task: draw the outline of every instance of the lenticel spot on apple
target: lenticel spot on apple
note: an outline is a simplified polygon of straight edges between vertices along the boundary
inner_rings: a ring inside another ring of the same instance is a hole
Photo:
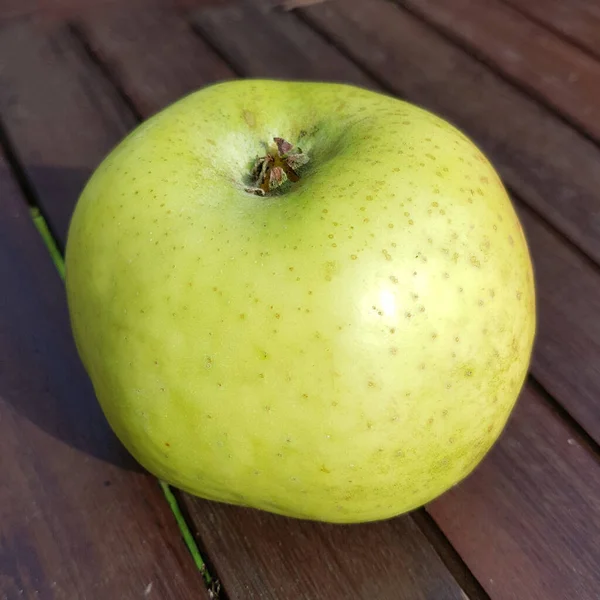
[[[244,79],[211,85],[179,100],[137,127],[103,160],[80,196],[69,231],[66,256],[66,280],[70,315],[77,347],[110,426],[137,460],[162,480],[201,497],[302,518],[342,523],[372,521],[398,515],[431,501],[470,474],[501,434],[527,374],[536,325],[534,280],[528,248],[519,220],[496,171],[470,139],[439,117],[396,98],[343,84]]]

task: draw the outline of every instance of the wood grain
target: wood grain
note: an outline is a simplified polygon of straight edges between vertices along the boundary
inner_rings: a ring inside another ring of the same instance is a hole
[[[540,221],[538,217],[523,205],[517,204],[519,215],[527,236],[534,265],[537,291],[538,331],[531,369],[533,374],[600,445],[600,412],[598,399],[600,392],[600,270],[572,247],[565,244],[558,234]]]
[[[232,78],[234,74],[228,65],[214,53],[206,45],[192,30],[191,26],[177,12],[161,7],[161,3],[144,1],[85,13],[77,20],[77,24],[93,51],[108,69],[143,117],[147,117],[189,93],[208,84]]]
[[[101,412],[70,337],[63,286],[4,161],[0,155],[0,369],[0,461],[3,479],[0,488],[0,597],[4,600],[25,598],[62,599],[136,598],[185,599],[208,598],[202,579],[186,549],[176,523],[156,480],[142,472],[115,438]]]
[[[534,22],[523,18],[522,14],[500,0],[399,0],[404,6],[408,7],[461,43],[523,88],[528,90],[568,118],[596,139],[600,141],[600,105],[597,100],[600,93],[600,62]]]
[[[135,119],[110,84],[105,79],[64,25],[58,24],[50,26],[24,21],[17,21],[0,28],[0,116],[18,159],[37,194],[39,204],[47,216],[60,248],[64,249],[70,216],[80,192],[91,173],[117,141],[135,125]]]
[[[203,501],[186,496],[184,501],[198,534],[207,550],[231,600],[292,600],[351,599],[406,600],[464,600],[464,596],[412,519],[408,516],[372,524],[346,526],[325,524],[289,519],[262,512]]]
[[[225,55],[229,63],[246,76],[291,79],[323,80],[354,83],[366,87],[373,87],[373,82],[356,66],[342,57],[337,50],[290,14],[282,11],[267,11],[264,1],[256,0],[217,9],[205,9],[192,13],[191,20],[206,38]]]
[[[559,34],[600,59],[600,7],[597,3],[586,0],[570,0],[566,2],[562,0],[503,0],[518,10],[523,14]]]
[[[600,176],[600,153],[598,149],[501,81],[473,59],[452,46],[410,15],[384,0],[372,0],[368,10],[360,0],[346,0],[342,11],[332,3],[306,10],[307,18],[328,34],[398,93],[454,121],[485,149],[508,184],[564,234],[567,210],[578,223],[600,224],[600,209],[596,205],[600,187],[582,192],[592,180]],[[532,372],[556,397],[596,440],[600,442],[600,418],[596,399],[600,393],[600,360],[596,323],[600,320],[599,271],[584,257],[557,236],[550,233],[528,212],[527,231],[537,274],[536,280],[539,303],[540,324]],[[560,156],[549,153],[560,144]],[[550,203],[559,204],[560,213],[556,213]],[[590,156],[594,156],[595,164],[590,163]],[[577,215],[572,211],[578,203]],[[569,283],[562,286],[565,276]]]
[[[528,385],[501,440],[471,477],[427,508],[465,560],[493,600],[564,600],[571,597],[580,600],[597,600],[600,587],[600,549],[596,541],[600,538],[600,462],[574,430],[558,418],[537,387]]]
[[[600,158],[600,149],[537,103],[527,97],[465,52],[451,44],[416,18],[385,0],[371,0],[368,5],[360,0],[345,0],[343,4],[332,2],[301,10],[303,17],[329,36],[357,62],[365,67],[396,94],[440,114],[466,131],[490,157],[509,186],[564,234],[600,263]]]
[[[52,19],[68,19],[96,10],[100,7],[103,9],[125,4],[118,0],[13,0],[3,0],[0,4],[0,20],[8,20],[25,16],[41,16]],[[228,0],[160,0],[161,5],[172,9],[181,7],[189,9],[193,7],[221,5],[230,1]]]

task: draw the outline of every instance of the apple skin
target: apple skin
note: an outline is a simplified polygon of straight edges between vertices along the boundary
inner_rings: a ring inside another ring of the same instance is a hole
[[[157,477],[201,497],[301,518],[343,523],[382,520],[424,505],[470,474],[500,435],[521,390],[530,360],[536,321],[532,265],[520,223],[498,175],[479,149],[457,129],[430,113],[400,100],[350,86],[326,83],[240,80],[217,84],[187,96],[139,126],[102,162],[82,193],[70,226],[66,258],[68,303],[77,347],[110,425],[135,458]],[[298,145],[311,157],[297,184],[289,183],[263,198],[245,191],[252,162],[276,135]]]

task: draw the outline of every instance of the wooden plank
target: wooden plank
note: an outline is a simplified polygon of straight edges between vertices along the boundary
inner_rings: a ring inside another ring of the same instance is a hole
[[[590,2],[586,0],[570,0],[566,2],[562,0],[503,0],[529,17],[553,31],[564,36],[570,41],[600,59],[600,8],[597,3]]]
[[[490,156],[509,185],[562,232],[576,221],[584,228],[588,222],[593,230],[600,225],[599,190],[587,187],[596,179],[600,187],[600,150],[507,85],[470,57],[448,43],[409,14],[383,0],[372,0],[368,8],[359,0],[345,0],[343,10],[330,3],[305,10],[306,17],[329,35],[398,93],[454,121],[479,143]],[[600,423],[595,399],[600,394],[599,349],[592,333],[600,316],[598,300],[598,273],[594,267],[555,237],[539,234],[530,218],[528,232],[535,263],[540,265],[537,280],[541,319],[532,372],[557,398],[595,439],[600,442]],[[574,287],[557,287],[558,266]],[[591,358],[583,371],[580,360],[588,351]],[[578,204],[577,215],[572,210]]]
[[[333,47],[290,14],[279,11],[266,11],[266,2],[258,0],[253,2],[237,3],[227,7],[201,10],[192,14],[192,21],[202,34],[224,53],[228,60],[239,73],[249,74],[253,77],[264,77],[286,79],[300,79],[351,82],[364,87],[373,87],[374,83],[357,67],[343,58]]]
[[[501,441],[471,477],[427,508],[465,560],[493,600],[563,600],[570,598],[580,600],[597,600],[600,587],[600,548],[597,542],[600,537],[600,462],[576,431],[559,419],[537,389],[530,384],[521,398]]]
[[[96,55],[110,70],[122,89],[129,97],[141,115],[145,118],[192,91],[211,83],[232,78],[234,73],[192,30],[190,25],[177,12],[161,7],[161,3],[145,1],[84,13],[76,23]]]
[[[329,2],[302,10],[303,17],[330,37],[351,56],[388,86],[393,92],[444,116],[465,130],[491,158],[505,180],[525,201],[542,214],[559,230],[600,263],[600,154],[599,148],[460,49],[454,46],[419,20],[385,0],[371,0],[368,4],[358,0],[345,0],[342,9],[338,3]]]
[[[600,442],[600,411],[598,407],[598,399],[600,391],[600,270],[572,247],[565,244],[558,234],[545,225],[528,209],[521,205],[517,205],[529,244],[534,264],[538,298],[538,331],[531,369],[534,375],[544,386],[571,414],[599,444]]]
[[[196,531],[211,554],[214,568],[224,583],[230,600],[299,600],[336,599],[427,600],[466,599],[411,518],[405,517],[377,523],[350,526],[332,525],[289,519],[258,511],[202,501],[186,496],[184,502],[196,526]]]
[[[100,6],[105,7],[113,7],[118,4],[123,4],[118,0],[94,0],[94,2],[83,2],[79,0],[3,0],[0,4],[0,20],[4,20],[33,15],[42,15],[50,18],[67,19],[83,14]],[[176,7],[190,8],[194,7],[220,5],[228,2],[230,0],[162,0],[161,4],[168,7]]]
[[[84,53],[82,47],[63,25],[43,26],[39,23],[17,21],[0,28],[0,116],[17,156],[38,196],[39,204],[48,218],[59,245],[64,249],[69,219],[78,196],[89,175],[115,143],[135,125],[135,119],[114,90]]]
[[[123,598],[208,599],[204,584],[183,542],[176,523],[156,480],[143,473],[116,439],[104,419],[71,341],[63,286],[6,165],[0,155],[0,348],[0,452],[3,480],[0,489],[0,598],[7,600],[21,598],[74,599]]]
[[[533,21],[524,18],[522,14],[499,0],[398,0],[405,5],[470,49],[517,84],[528,90],[561,113],[596,139],[600,141],[600,105],[597,100],[600,93],[600,62]]]

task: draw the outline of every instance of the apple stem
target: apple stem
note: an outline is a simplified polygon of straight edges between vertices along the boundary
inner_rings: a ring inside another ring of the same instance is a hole
[[[276,144],[271,147],[266,155],[256,159],[251,174],[254,186],[246,188],[248,192],[263,196],[267,195],[271,190],[281,185],[287,180],[293,183],[299,181],[300,177],[296,170],[307,163],[309,159],[308,155],[279,136],[272,139]]]

